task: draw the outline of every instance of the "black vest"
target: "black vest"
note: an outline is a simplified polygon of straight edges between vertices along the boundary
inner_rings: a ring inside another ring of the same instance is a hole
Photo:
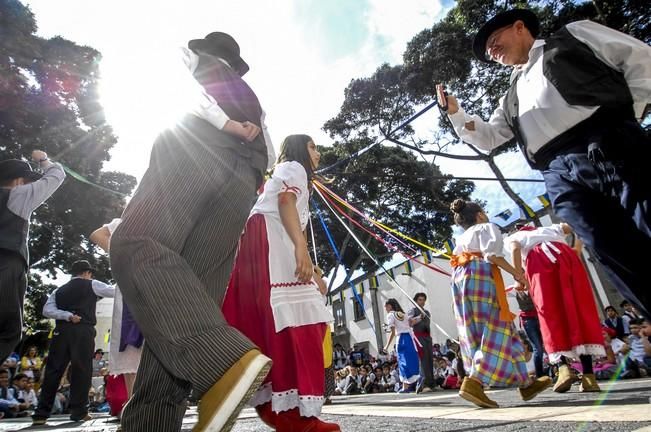
[[[535,311],[535,306],[528,292],[529,291],[517,291],[517,289],[515,293],[516,295],[516,299],[519,307],[521,311],[526,312],[530,312]]]
[[[430,325],[430,320],[429,315],[425,315],[421,321],[415,324],[414,324],[413,328],[414,332],[425,333],[430,334],[431,330]],[[414,318],[421,315],[421,311],[417,308],[413,308],[410,313]]]
[[[568,104],[580,106],[597,106],[601,107],[593,115],[547,143],[533,155],[529,154],[519,122],[519,105],[517,91],[518,74],[514,75],[509,89],[503,103],[503,108],[506,121],[511,129],[518,144],[532,168],[543,170],[559,151],[571,145],[574,137],[587,133],[598,134],[615,121],[634,119],[633,100],[630,90],[623,74],[601,61],[588,46],[574,37],[565,26],[544,41],[542,64],[544,77],[551,82]]]
[[[0,188],[0,249],[2,249],[17,253],[24,259],[26,267],[29,262],[29,255],[27,243],[29,228],[29,221],[26,220],[15,214],[8,209],[7,205],[11,190],[4,188]]]
[[[616,324],[613,324],[609,318],[606,318],[605,322],[606,326],[616,331],[616,337],[620,339],[622,339],[626,336],[624,328],[623,320],[621,317],[617,317],[616,320]]]
[[[92,288],[92,281],[80,278],[73,278],[67,283],[59,288],[56,294],[56,300],[57,308],[63,310],[73,313],[81,317],[81,323],[72,325],[86,324],[94,326],[96,323],[96,304],[99,298],[94,292]],[[57,320],[57,325],[66,325],[70,322]]]

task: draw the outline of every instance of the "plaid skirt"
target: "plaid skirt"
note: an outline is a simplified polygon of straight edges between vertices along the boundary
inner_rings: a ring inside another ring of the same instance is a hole
[[[496,287],[491,274],[491,264],[481,260],[472,260],[464,266],[455,267],[452,278],[452,287],[454,302],[454,309],[457,325],[463,362],[468,376],[479,379],[486,385],[501,387],[519,386],[525,384],[528,378],[523,345],[512,322],[500,321],[496,295]]]

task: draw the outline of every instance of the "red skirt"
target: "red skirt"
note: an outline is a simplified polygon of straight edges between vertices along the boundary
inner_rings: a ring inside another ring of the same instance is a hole
[[[280,412],[298,407],[303,416],[319,416],[324,399],[325,382],[324,377],[323,342],[326,327],[323,323],[286,328],[279,332],[275,332],[274,319],[270,303],[271,292],[268,257],[269,247],[264,216],[258,214],[250,217],[241,236],[237,255],[222,308],[223,313],[228,323],[239,330],[260,348],[261,352],[272,359],[273,365],[264,383],[251,400],[251,404],[255,406],[271,401],[273,411]],[[273,253],[294,253],[282,250]]]
[[[538,314],[545,351],[550,355],[562,355],[574,358],[581,354],[596,355],[604,355],[602,331],[591,285],[584,266],[577,253],[564,242],[552,242],[555,247],[559,249],[560,253],[552,252],[556,258],[555,264],[544,253],[540,245],[536,245],[529,253],[526,260],[526,274],[530,287],[530,294]]]

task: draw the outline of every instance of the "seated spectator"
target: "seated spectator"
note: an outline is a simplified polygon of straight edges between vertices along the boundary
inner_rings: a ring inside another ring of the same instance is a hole
[[[458,376],[456,370],[452,366],[447,357],[441,357],[438,361],[437,373],[437,377],[441,378],[440,386],[444,389],[455,389],[460,387]]]
[[[432,351],[434,359],[435,358],[444,356],[443,355],[443,353],[441,351],[441,349],[440,344],[436,343],[434,343],[432,347]]]
[[[345,394],[344,392],[346,387],[347,379],[348,374],[349,376],[349,367],[346,367],[336,372],[336,377],[335,381],[336,385],[335,392],[336,395],[340,395]]]
[[[381,393],[385,391],[382,385],[383,372],[381,366],[377,366],[374,370],[374,381],[372,387],[372,393]]]
[[[467,375],[465,369],[460,353],[460,345],[456,343],[451,343],[450,349],[454,354],[454,360],[452,360],[452,366],[457,372],[460,382],[462,382]]]
[[[602,324],[616,331],[615,337],[623,341],[624,341],[627,335],[623,320],[618,314],[616,310],[613,306],[607,306],[604,310],[607,317]]]
[[[27,386],[25,390],[25,402],[29,403],[30,409],[36,409],[38,401],[38,398],[36,394],[35,385],[35,381],[33,378],[29,378],[28,381]]]
[[[24,402],[20,402],[16,397],[16,390],[9,385],[9,371],[5,369],[0,369],[0,412],[4,418],[9,418],[22,417],[28,415],[27,409],[28,405]]]
[[[39,381],[40,377],[40,373],[42,366],[42,360],[38,353],[36,346],[30,346],[27,351],[25,355],[22,357],[20,365],[20,371],[28,377],[32,378],[36,381]]]
[[[342,395],[352,395],[361,393],[361,378],[356,367],[348,366],[348,374],[344,380]]]
[[[382,369],[383,375],[381,380],[378,385],[379,385],[383,392],[394,392],[396,391],[395,387],[399,384],[399,380],[391,372],[391,368],[390,364],[384,364]]]
[[[55,400],[53,406],[52,414],[64,414],[69,412],[68,408],[69,404],[70,396],[70,366],[68,365],[61,379],[59,387],[56,394]]]
[[[402,385],[400,378],[399,369],[397,361],[393,361],[390,366],[390,373],[393,379],[396,383],[394,387],[393,391],[397,392],[401,390],[403,388]]]
[[[349,364],[358,368],[362,366],[364,363],[365,357],[364,350],[362,349],[360,350],[355,350],[351,351],[350,356],[350,360]]]
[[[361,394],[372,393],[372,391],[375,379],[375,375],[370,371],[372,366],[369,365],[359,368],[360,380],[360,390]]]
[[[29,392],[29,382],[32,378],[23,373],[19,373],[14,376],[12,382],[12,386],[14,393],[15,399],[19,401],[24,409],[25,410],[32,409],[36,406],[36,402],[31,400]]]
[[[13,352],[5,359],[3,363],[0,367],[0,369],[6,369],[9,373],[9,380],[15,375],[20,359],[19,355],[17,353]]]
[[[648,337],[642,334],[642,328],[645,322],[643,319],[630,319],[629,324],[630,334],[629,339],[629,343],[631,350],[630,358],[635,362],[636,362],[641,372],[644,371],[643,375],[648,375],[651,371],[651,343]],[[647,320],[647,326],[650,324]]]
[[[603,327],[604,347],[607,354],[603,357],[594,357],[594,373],[597,380],[608,380],[615,376],[617,372],[619,362],[618,353],[620,354],[624,351],[628,352],[628,346],[622,341],[615,337],[616,331],[610,327],[604,326]],[[580,362],[574,362],[570,366],[577,371],[582,372],[582,366]]]
[[[97,349],[95,352],[92,364],[92,376],[97,377],[102,375],[101,371],[108,366],[107,362],[103,358],[104,353],[101,349]]]

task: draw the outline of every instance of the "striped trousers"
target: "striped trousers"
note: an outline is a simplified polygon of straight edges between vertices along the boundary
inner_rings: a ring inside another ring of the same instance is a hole
[[[124,432],[143,431],[180,431],[188,394],[193,389],[200,398],[244,354],[255,347],[246,337],[226,323],[220,310],[240,235],[254,201],[258,176],[246,157],[246,147],[197,118],[189,117],[179,127],[162,133],[154,144],[149,167],[122,217],[123,221],[112,237],[110,253],[112,270],[126,301],[145,337],[145,344],[132,398],[123,411],[122,424]]]

